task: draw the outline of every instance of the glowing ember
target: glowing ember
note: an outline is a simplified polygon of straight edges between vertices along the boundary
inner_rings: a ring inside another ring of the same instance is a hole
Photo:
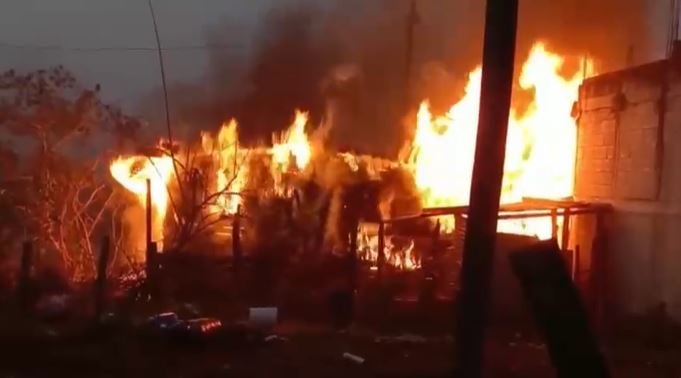
[[[520,115],[516,109],[511,109],[501,203],[521,202],[524,197],[534,197],[560,199],[573,194],[576,133],[576,124],[571,114],[573,104],[577,99],[582,76],[580,72],[569,78],[564,78],[559,73],[564,61],[562,57],[548,52],[542,44],[535,44],[522,71],[519,84],[523,90],[534,91],[534,100],[524,114]],[[445,116],[432,117],[427,102],[422,103],[418,115],[415,135],[408,160],[415,177],[425,207],[446,206],[460,206],[468,204],[476,140],[480,95],[481,69],[477,68],[470,75],[464,98],[452,107]],[[500,231],[532,235],[547,239],[551,237],[551,224],[549,219],[535,219],[527,221],[504,221],[499,224]],[[446,229],[451,230],[454,226],[452,218],[441,219]]]
[[[146,202],[147,188],[146,181],[150,179],[151,187],[153,213],[152,220],[152,239],[158,243],[159,250],[162,250],[163,231],[163,227],[168,206],[169,198],[167,186],[174,174],[172,159],[169,157],[156,157],[133,156],[129,157],[120,157],[113,161],[110,166],[110,170],[112,177],[128,190],[136,195],[141,205],[145,206]]]

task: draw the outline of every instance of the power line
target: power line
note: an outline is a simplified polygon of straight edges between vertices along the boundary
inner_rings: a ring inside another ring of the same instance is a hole
[[[82,53],[93,53],[114,51],[115,52],[158,52],[157,47],[131,46],[88,47],[65,46],[57,45],[39,45],[17,44],[0,42],[0,48],[4,48],[24,50],[51,51],[58,51]],[[231,44],[202,44],[200,45],[184,45],[163,47],[161,51],[180,51],[203,50],[245,49],[245,45]]]

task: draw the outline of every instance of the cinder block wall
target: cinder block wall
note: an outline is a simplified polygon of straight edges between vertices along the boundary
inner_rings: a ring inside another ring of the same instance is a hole
[[[576,196],[583,200],[612,203],[614,210],[611,231],[611,252],[607,269],[607,279],[612,289],[609,300],[625,313],[642,313],[664,301],[671,315],[681,321],[681,61],[661,61],[630,69],[606,74],[587,80],[581,88],[578,110],[578,148],[576,166]],[[593,222],[578,221],[575,238],[577,244],[590,245],[589,238],[593,238]]]

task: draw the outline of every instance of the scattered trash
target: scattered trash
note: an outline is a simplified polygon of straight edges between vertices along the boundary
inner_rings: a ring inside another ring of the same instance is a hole
[[[275,307],[254,307],[249,309],[249,324],[254,327],[263,328],[270,328],[274,326],[277,322],[278,314],[278,309]]]
[[[347,352],[343,354],[343,358],[350,361],[355,363],[359,365],[363,364],[365,361],[365,359],[359,356]]]
[[[166,330],[174,328],[178,326],[181,322],[177,314],[173,312],[168,312],[152,316],[147,321],[147,325],[155,329],[162,330]]]
[[[276,341],[285,342],[289,340],[287,338],[276,335],[271,335],[264,338],[265,343],[266,342],[274,342]]]
[[[411,334],[403,334],[403,335],[392,337],[379,337],[375,339],[375,342],[380,343],[409,343],[420,344],[428,342],[428,339],[422,336]]]

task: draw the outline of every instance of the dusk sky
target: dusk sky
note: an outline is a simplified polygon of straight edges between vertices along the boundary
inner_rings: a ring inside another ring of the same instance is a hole
[[[87,49],[129,47],[156,48],[147,0],[0,0],[0,68],[35,69],[61,64],[75,72],[80,80],[87,84],[102,83],[104,99],[128,108],[134,108],[139,99],[159,85],[158,61],[155,50],[125,51],[121,50],[93,51]],[[197,81],[206,70],[207,52],[199,49],[172,49],[179,46],[195,46],[204,44],[206,29],[222,23],[220,30],[233,30],[233,35],[225,36],[226,48],[247,52],[253,41],[255,29],[263,14],[274,4],[282,4],[284,0],[155,0],[155,6],[163,45],[171,49],[165,52],[168,81]],[[658,30],[653,34],[664,36],[666,21],[660,22],[661,18],[667,19],[666,1],[648,0],[656,8],[649,27]],[[661,37],[659,43],[663,49],[664,41]],[[645,61],[658,57],[644,57]],[[75,52],[73,48],[85,48]]]
[[[126,106],[133,106],[138,97],[150,91],[159,84],[158,63],[156,51],[91,51],[86,49],[95,48],[142,47],[155,48],[154,34],[147,1],[135,0],[57,0],[53,1],[33,0],[0,0],[0,68],[36,69],[58,64],[62,64],[77,74],[79,79],[87,83],[101,82],[106,100]],[[238,42],[226,47],[247,51],[258,19],[276,0],[163,0],[154,2],[163,45],[168,47],[201,45],[205,43],[204,35],[208,26],[224,23],[223,31],[233,28]],[[191,80],[199,77],[205,70],[207,52],[195,49],[165,51],[168,79],[172,81]],[[83,48],[87,50],[74,51],[70,48]],[[60,45],[66,49],[52,48]]]

